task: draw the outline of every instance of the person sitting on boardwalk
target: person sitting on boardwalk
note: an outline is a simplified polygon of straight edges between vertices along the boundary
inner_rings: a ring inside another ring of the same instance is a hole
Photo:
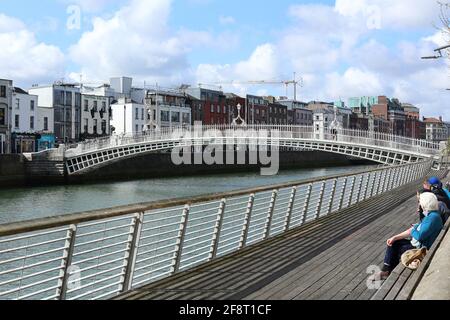
[[[444,225],[445,224],[450,215],[450,199],[449,195],[445,190],[441,181],[436,177],[432,177],[424,182],[422,190],[417,193],[419,198],[421,193],[429,192],[435,194],[438,200],[439,206],[439,210]],[[418,212],[420,216],[420,222],[425,218],[423,211],[419,203]]]
[[[402,254],[409,250],[425,248],[430,249],[443,227],[442,221],[439,211],[439,206],[437,197],[433,193],[427,192],[420,195],[420,204],[423,209],[425,217],[421,223],[416,225],[402,233],[395,236],[387,240],[387,249],[382,272],[373,276],[372,281],[386,279],[399,263],[401,258]]]

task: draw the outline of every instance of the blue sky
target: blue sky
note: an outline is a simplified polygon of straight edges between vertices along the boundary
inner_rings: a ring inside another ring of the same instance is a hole
[[[431,53],[433,49],[449,40],[432,25],[438,23],[439,6],[432,0],[324,0],[320,1],[294,0],[261,1],[253,0],[146,0],[43,0],[39,1],[11,0],[0,0],[0,39],[12,45],[0,53],[0,59],[11,63],[0,65],[0,78],[13,78],[17,84],[26,87],[36,83],[48,83],[57,79],[76,80],[81,73],[86,81],[99,82],[107,81],[110,76],[126,75],[135,77],[137,83],[158,83],[168,86],[175,86],[181,83],[203,83],[228,82],[232,80],[251,80],[288,79],[294,71],[304,77],[304,87],[300,90],[302,100],[322,99],[330,101],[357,95],[388,95],[419,105],[428,116],[442,113],[450,119],[448,92],[445,88],[450,86],[446,60],[422,61],[419,56]],[[224,89],[241,93],[249,92],[263,94],[285,95],[285,90],[279,86],[270,87],[235,85]],[[65,24],[70,17],[66,9],[75,4],[81,13],[80,29],[68,30]]]

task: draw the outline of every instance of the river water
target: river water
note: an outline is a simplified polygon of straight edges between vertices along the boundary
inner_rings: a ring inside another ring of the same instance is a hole
[[[223,192],[306,179],[349,172],[362,169],[362,165],[341,167],[310,169],[297,169],[280,171],[277,176],[261,176],[259,172],[182,177],[170,178],[141,180],[122,182],[113,182],[85,185],[75,185],[8,189],[0,190],[0,224],[15,222],[93,210],[138,203]]]

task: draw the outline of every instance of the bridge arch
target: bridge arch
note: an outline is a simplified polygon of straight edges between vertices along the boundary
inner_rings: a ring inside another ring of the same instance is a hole
[[[257,126],[242,128],[223,126],[214,126],[212,127],[201,127],[201,135],[196,134],[192,127],[184,131],[169,129],[165,131],[138,136],[111,137],[106,139],[79,144],[75,149],[66,150],[65,164],[69,175],[82,175],[117,161],[154,152],[180,148],[212,145],[226,145],[232,142],[235,145],[256,145],[274,148],[291,148],[295,150],[314,150],[350,156],[361,159],[370,160],[381,164],[394,165],[412,163],[439,156],[439,145],[424,141],[384,134],[353,130],[342,130],[338,132],[326,131],[317,134],[312,127],[278,126]],[[257,137],[254,133],[262,133],[263,131],[268,134],[265,138]],[[251,132],[252,134],[242,136],[245,132]]]

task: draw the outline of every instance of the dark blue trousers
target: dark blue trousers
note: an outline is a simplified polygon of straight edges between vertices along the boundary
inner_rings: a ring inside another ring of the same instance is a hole
[[[392,247],[388,247],[386,252],[383,269],[382,271],[392,272],[400,262],[401,258],[402,255],[407,251],[416,248],[414,248],[409,240],[401,240],[394,242],[394,243]]]

